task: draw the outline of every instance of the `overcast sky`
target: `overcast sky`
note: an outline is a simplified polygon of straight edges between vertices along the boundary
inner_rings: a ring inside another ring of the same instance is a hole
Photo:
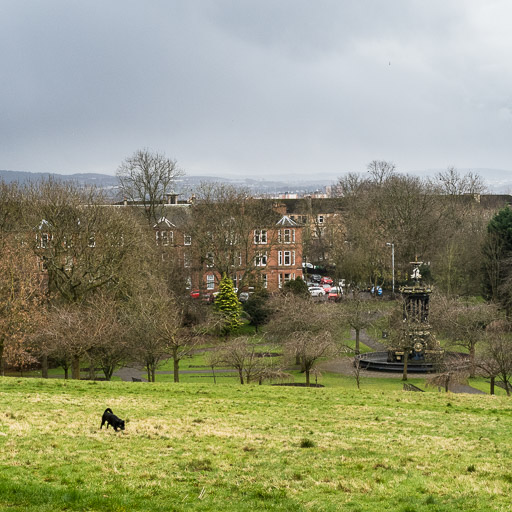
[[[189,175],[284,177],[336,177],[347,171],[364,171],[368,162],[375,159],[392,160],[402,172],[448,167],[512,169],[512,2],[508,0],[16,0],[0,0],[0,169],[57,173],[94,172],[114,174],[121,161],[137,149],[147,147],[174,158]]]

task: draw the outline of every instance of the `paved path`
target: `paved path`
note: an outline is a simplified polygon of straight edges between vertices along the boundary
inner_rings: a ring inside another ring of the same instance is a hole
[[[120,377],[124,381],[132,381],[132,378],[140,379],[145,382],[147,382],[147,378],[145,378],[147,372],[143,368],[131,367],[125,367],[115,372],[114,371],[114,376]],[[211,369],[206,368],[202,370],[180,370],[179,374],[200,374],[211,373]],[[225,373],[235,373],[238,371],[234,369],[216,369],[214,374]],[[173,370],[168,371],[156,371],[156,375],[165,375],[174,374]]]

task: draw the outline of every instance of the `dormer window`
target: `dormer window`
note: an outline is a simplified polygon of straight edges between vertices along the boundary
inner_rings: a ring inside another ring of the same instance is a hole
[[[287,229],[279,230],[278,233],[278,241],[281,243],[289,244],[290,243],[294,243],[295,241],[295,229],[291,228],[285,228]]]
[[[160,231],[156,231],[156,240],[158,245],[167,246],[173,242],[173,231],[165,230],[158,230]]]
[[[38,235],[38,246],[39,248],[43,248],[45,249],[49,247],[50,235],[47,233],[40,233],[42,234]]]

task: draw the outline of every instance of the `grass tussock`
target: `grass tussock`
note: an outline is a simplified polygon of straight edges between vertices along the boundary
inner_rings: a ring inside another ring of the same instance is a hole
[[[2,378],[0,388],[0,510],[37,512],[56,511],[192,511],[197,510],[358,511],[494,511],[509,510],[509,497],[512,492],[510,460],[512,453],[512,402],[502,397],[451,395],[448,403],[432,393],[418,394],[396,391],[287,388],[278,387],[192,384],[156,384],[140,386],[114,382],[91,383]],[[100,430],[101,414],[108,406],[122,419],[129,419],[125,431]]]

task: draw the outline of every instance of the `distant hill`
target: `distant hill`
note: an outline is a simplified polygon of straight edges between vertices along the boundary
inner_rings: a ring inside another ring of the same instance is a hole
[[[33,183],[40,181],[49,179],[50,177],[58,181],[71,181],[83,185],[95,185],[101,188],[117,187],[118,181],[116,177],[104,174],[90,173],[81,173],[69,175],[65,175],[53,173],[37,173],[21,171],[0,170],[0,179],[7,183],[16,182],[20,184]]]
[[[178,181],[176,188],[178,193],[189,194],[201,183],[219,182],[247,188],[256,194],[296,193],[300,194],[309,193],[321,190],[337,181],[335,178],[331,179],[324,176],[314,179],[305,180],[291,176],[285,176],[278,180],[271,180],[251,178],[227,178],[216,176],[194,176],[186,175]],[[7,183],[16,182],[23,184],[51,178],[60,181],[72,181],[80,185],[93,186],[108,190],[112,193],[116,191],[119,185],[116,176],[98,173],[78,173],[69,175],[50,173],[39,173],[19,171],[0,170],[0,179]],[[473,169],[457,169],[462,174],[471,171],[481,176],[485,181],[490,193],[510,193],[512,189],[512,171],[480,168]],[[443,169],[431,169],[420,171],[415,171],[411,173],[422,177],[433,176]]]
[[[287,192],[296,193],[305,193],[321,190],[332,182],[328,180],[288,181],[271,181],[247,178],[233,179],[208,176],[184,176],[177,181],[177,192],[185,194],[192,192],[201,183],[208,183],[219,182],[247,188],[257,194],[270,194]],[[60,181],[71,181],[80,185],[93,186],[115,192],[119,185],[117,177],[109,175],[96,173],[80,173],[68,175],[49,173],[38,173],[19,171],[0,170],[0,179],[7,183],[16,182],[20,184],[33,183],[51,178]]]

